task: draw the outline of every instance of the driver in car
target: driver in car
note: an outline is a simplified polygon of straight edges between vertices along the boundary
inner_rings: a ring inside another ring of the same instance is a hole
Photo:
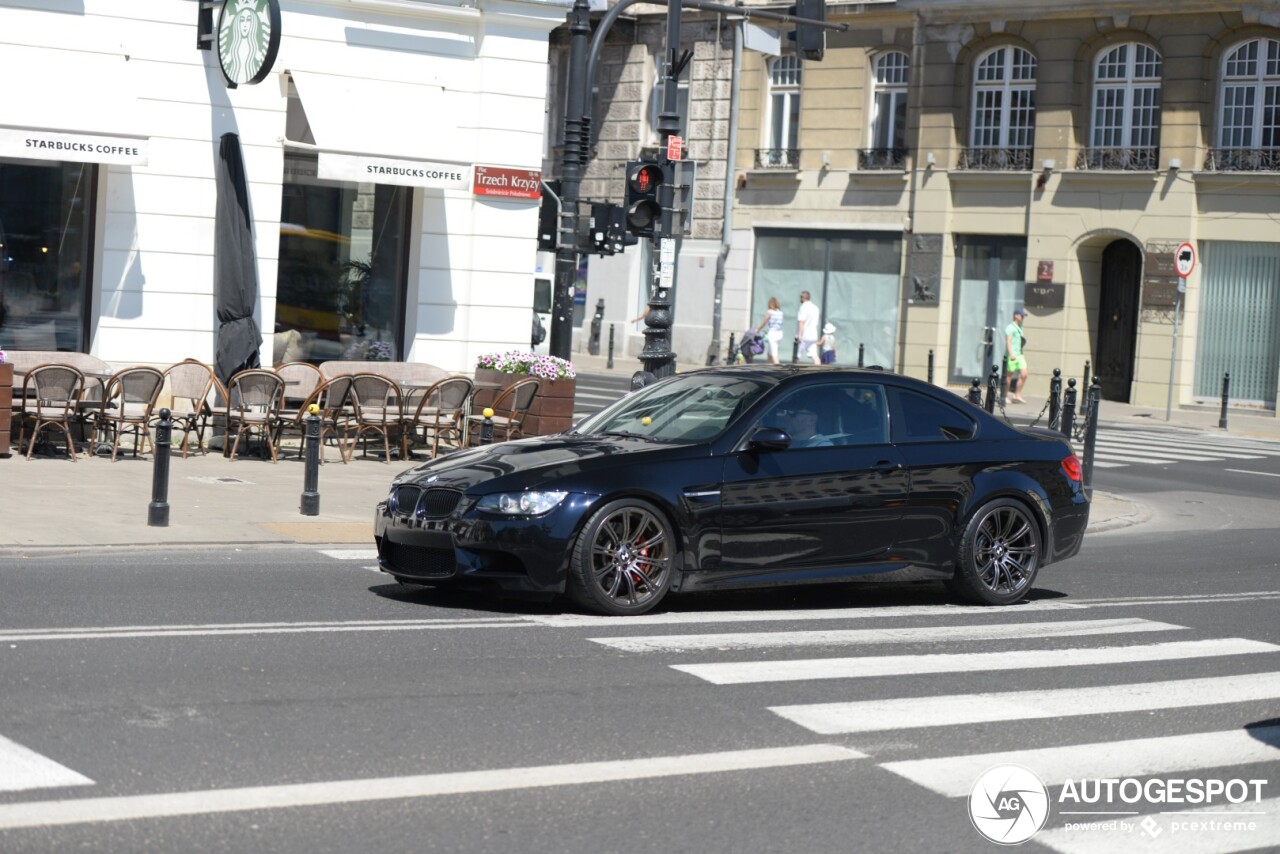
[[[833,442],[829,438],[817,432],[818,414],[813,408],[799,404],[779,413],[782,427],[792,439],[791,447],[812,447],[831,446]]]

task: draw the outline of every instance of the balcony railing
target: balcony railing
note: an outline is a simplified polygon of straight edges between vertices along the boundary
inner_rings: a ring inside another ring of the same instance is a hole
[[[1280,149],[1210,148],[1204,168],[1212,172],[1237,171],[1254,172],[1262,171],[1271,172],[1280,171]]]
[[[1141,148],[1123,147],[1121,148],[1086,148],[1078,152],[1075,166],[1076,170],[1157,171],[1159,163],[1159,148]]]
[[[872,148],[858,151],[858,170],[897,170],[905,168],[908,153],[906,148]]]
[[[755,153],[755,168],[762,169],[798,170],[800,150],[796,149],[757,149]]]
[[[998,171],[1028,171],[1032,169],[1033,149],[1029,148],[967,148],[960,152],[959,169]]]

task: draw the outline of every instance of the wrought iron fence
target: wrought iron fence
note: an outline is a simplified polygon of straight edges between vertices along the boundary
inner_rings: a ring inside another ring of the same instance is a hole
[[[1206,171],[1280,171],[1280,149],[1215,148],[1209,150],[1204,167]]]
[[[872,148],[858,151],[858,170],[893,170],[905,168],[908,153],[906,148]]]
[[[787,169],[794,170],[799,168],[799,159],[800,151],[796,149],[757,149],[755,153],[755,167],[762,169]]]
[[[1149,148],[1119,147],[1121,148],[1086,148],[1079,151],[1076,158],[1075,169],[1080,170],[1143,171],[1157,171],[1159,162],[1159,148]]]
[[[960,154],[959,169],[999,171],[1030,171],[1032,167],[1033,152],[1032,148],[990,148],[983,147],[963,149]]]

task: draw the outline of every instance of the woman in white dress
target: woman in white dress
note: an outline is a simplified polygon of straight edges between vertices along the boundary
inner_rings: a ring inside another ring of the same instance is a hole
[[[756,329],[757,335],[767,328],[766,334],[767,356],[770,364],[780,364],[779,353],[783,335],[783,322],[784,316],[776,297],[771,297],[768,302],[768,306],[764,318],[761,323]]]

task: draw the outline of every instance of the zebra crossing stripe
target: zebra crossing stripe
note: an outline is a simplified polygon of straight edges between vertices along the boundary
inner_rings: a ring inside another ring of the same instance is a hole
[[[20,791],[43,788],[70,786],[92,785],[94,781],[46,757],[0,735],[0,791]]]
[[[713,650],[736,650],[787,647],[848,645],[1057,637],[1180,630],[1183,626],[1134,618],[952,626],[894,627],[854,630],[728,633],[591,638],[592,642],[628,652],[679,652]]]
[[[734,684],[970,672],[1068,667],[1172,660],[1273,652],[1280,651],[1280,646],[1241,638],[1227,638],[1133,646],[1044,650],[1016,650],[984,653],[877,656],[704,664],[671,665],[675,669],[715,684]]]
[[[1118,441],[1111,439],[1105,441],[1099,440],[1096,450],[1122,450],[1126,453],[1145,454],[1158,456],[1175,455],[1178,459],[1198,461],[1209,461],[1217,459],[1263,459],[1263,455],[1241,453],[1237,450],[1229,451],[1180,445],[1173,448],[1154,448],[1149,444],[1138,441]]]
[[[319,553],[334,559],[345,560],[369,560],[376,561],[378,557],[378,553],[376,548],[366,548],[356,549],[348,548],[346,549],[326,549],[319,550]]]
[[[873,732],[902,729],[1118,713],[1170,708],[1190,708],[1280,698],[1280,672],[1169,681],[1074,688],[924,697],[771,707],[772,712],[818,734],[839,734]]]
[[[1166,811],[1154,815],[1125,817],[1134,829],[1129,832],[1107,832],[1078,827],[1063,827],[1039,833],[1033,840],[1060,854],[1141,854],[1176,851],[1180,854],[1232,854],[1245,851],[1280,850],[1280,797],[1260,800],[1178,811]]]
[[[979,776],[992,767],[1010,764],[1019,765],[1033,771],[1048,787],[1056,787],[1069,779],[1140,777],[1212,768],[1271,762],[1280,759],[1280,725],[1255,728],[1117,741],[884,763],[879,766],[948,798],[968,795]]]
[[[1197,447],[1221,449],[1236,452],[1256,453],[1266,456],[1280,456],[1280,446],[1267,446],[1235,440],[1228,442],[1201,436],[1189,437],[1156,433],[1147,431],[1115,431],[1106,434],[1110,437],[1123,436],[1168,443],[1173,442],[1179,447]]]

